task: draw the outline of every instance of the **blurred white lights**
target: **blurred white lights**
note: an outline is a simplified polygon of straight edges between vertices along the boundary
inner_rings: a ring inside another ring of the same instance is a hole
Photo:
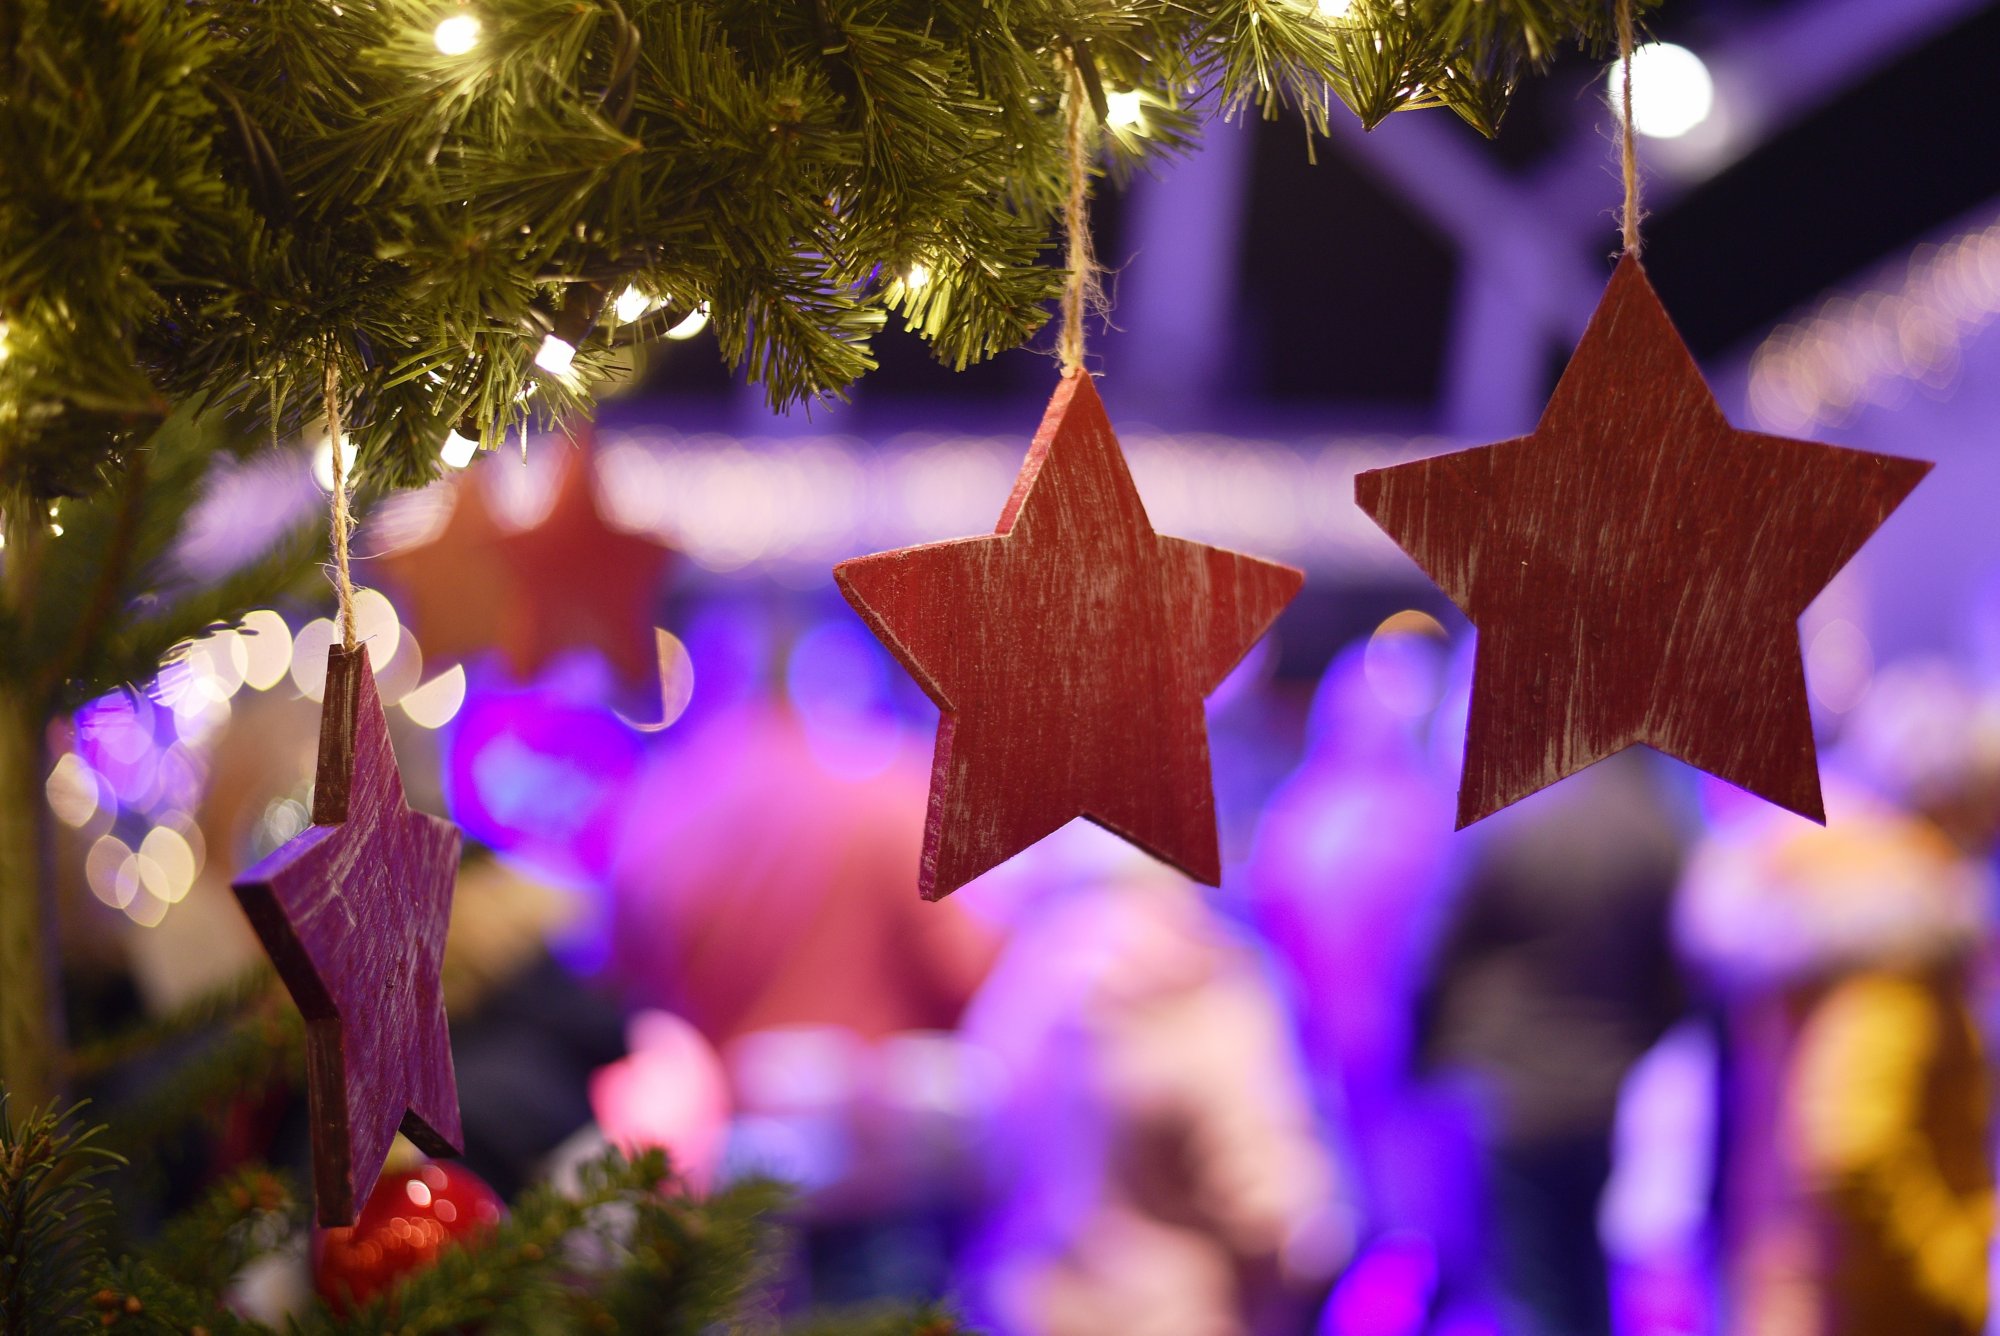
[[[327,651],[338,637],[334,623],[328,618],[318,618],[301,627],[294,640],[294,650],[290,673],[295,688],[306,698],[317,702],[323,698]]]
[[[397,654],[402,638],[402,627],[396,611],[388,598],[376,589],[360,589],[354,597],[356,641],[368,645],[371,664],[376,665],[378,674],[388,667]]]
[[[905,288],[912,290],[921,289],[931,281],[932,275],[930,268],[922,262],[912,262],[902,276],[902,282]]]
[[[132,906],[142,886],[143,880],[139,857],[125,842],[114,835],[106,834],[94,841],[85,857],[85,878],[93,894],[102,902],[114,908],[125,910]],[[154,879],[164,882],[164,878],[154,871]]]
[[[625,719],[626,724],[642,732],[656,732],[671,726],[684,714],[693,697],[694,687],[694,665],[689,651],[679,638],[663,628],[654,627],[660,678],[662,703],[661,716],[657,721],[646,723]]]
[[[140,877],[145,888],[168,905],[180,902],[192,887],[200,868],[196,852],[185,835],[173,828],[162,825],[153,827],[143,838],[136,855]]]
[[[700,333],[708,324],[710,316],[708,304],[703,302],[692,312],[665,332],[665,337],[672,340],[684,340],[689,339]]]
[[[285,678],[291,666],[293,650],[292,636],[283,617],[271,609],[259,609],[248,614],[243,620],[239,639],[244,651],[245,661],[242,674],[244,684],[258,691],[269,690]]]
[[[65,753],[57,762],[46,780],[45,791],[51,810],[64,824],[74,828],[83,828],[99,811],[100,781],[87,763],[75,753]]]
[[[1655,42],[1638,47],[1632,55],[1633,118],[1636,131],[1651,138],[1674,139],[1685,135],[1709,118],[1715,104],[1714,80],[1704,62],[1692,51],[1676,44]],[[1609,69],[1608,80],[1614,115],[1623,120],[1623,64],[1615,61]]]
[[[544,339],[534,359],[535,365],[543,371],[556,376],[567,376],[571,371],[577,352],[576,346],[553,334],[549,334]]]
[[[330,492],[333,487],[333,458],[330,438],[322,436],[315,449],[312,466],[313,476],[321,490]],[[341,439],[341,455],[343,479],[351,491],[357,448],[348,434],[343,433]]]
[[[466,690],[466,677],[462,666],[455,664],[445,672],[402,696],[399,705],[412,722],[426,729],[440,728],[453,718],[463,704]]]
[[[622,323],[633,323],[663,304],[634,286],[629,286],[614,300],[613,309],[617,320]]]
[[[1113,128],[1131,129],[1139,126],[1143,118],[1142,94],[1137,90],[1114,90],[1106,92],[1106,123]]]
[[[873,446],[835,434],[752,438],[650,429],[643,432],[606,432],[599,447],[600,497],[611,523],[628,531],[649,533],[676,547],[706,571],[729,572],[759,565],[789,587],[818,588],[826,565],[858,549],[878,550],[923,541],[937,533],[989,529],[1021,466],[1018,442],[994,436],[907,434]],[[1355,472],[1436,452],[1446,443],[1428,438],[1330,437],[1295,444],[1133,430],[1121,439],[1150,516],[1159,530],[1226,547],[1251,548],[1299,562],[1389,570],[1399,552],[1359,510],[1315,504],[1315,497],[1351,491]]]
[[[457,56],[467,54],[477,46],[481,32],[481,23],[474,15],[460,13],[446,18],[437,25],[434,34],[434,41],[438,52],[448,56]]]
[[[464,468],[470,464],[478,452],[478,442],[461,434],[453,429],[447,436],[440,451],[440,458],[450,468]]]
[[[1352,14],[1353,0],[1317,0],[1316,11],[1321,18],[1332,20],[1346,19]]]
[[[1961,372],[1963,345],[2000,315],[2000,220],[1963,234],[1943,245],[1925,244],[1911,254],[1903,284],[1894,291],[1872,290],[1858,296],[1842,295],[1825,300],[1813,315],[1780,326],[1752,355],[1748,402],[1760,426],[1786,434],[1803,434],[1822,425],[1838,425],[1868,406],[1895,407],[1915,388],[1938,394],[1951,389]]]

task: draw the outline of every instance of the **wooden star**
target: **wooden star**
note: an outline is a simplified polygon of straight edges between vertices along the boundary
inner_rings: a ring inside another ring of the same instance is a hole
[[[497,546],[503,532],[495,520],[478,477],[466,470],[449,483],[450,508],[446,525],[430,540],[379,558],[405,600],[403,610],[419,637],[425,660],[434,667],[468,660],[498,643],[507,605],[506,574],[499,561]]]
[[[308,1077],[317,1217],[322,1225],[348,1225],[374,1185],[398,1129],[430,1154],[456,1154],[463,1138],[440,975],[459,850],[459,832],[447,821],[408,808],[366,648],[348,651],[335,644],[329,652],[311,827],[244,873],[232,887],[307,1024]]]
[[[1072,373],[1058,386],[993,535],[923,545],[841,563],[834,573],[845,596],[941,710],[919,888],[926,899],[938,899],[1077,817],[1087,817],[1193,877],[1215,883],[1220,869],[1203,703],[1302,586],[1299,570],[1153,532],[1090,376]]]
[[[1479,634],[1458,819],[1460,828],[1630,745],[1648,744],[1813,820],[1824,820],[1797,628],[1803,610],[1931,469],[1928,463],[1737,430],[1728,423],[1637,260],[1621,262],[1537,428],[1527,437],[1358,475],[1356,499],[1471,619]]]
[[[658,680],[660,662],[652,609],[671,550],[653,538],[616,529],[605,522],[597,501],[590,452],[580,445],[563,450],[552,506],[544,519],[532,528],[501,537],[496,548],[510,575],[508,604],[501,626],[500,647],[515,677],[526,681],[562,650],[583,645],[599,651],[626,685],[642,686]]]

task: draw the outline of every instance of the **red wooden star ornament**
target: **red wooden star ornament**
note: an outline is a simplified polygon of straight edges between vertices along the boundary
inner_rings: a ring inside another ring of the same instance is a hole
[[[919,890],[934,901],[1082,815],[1192,876],[1214,884],[1220,868],[1203,703],[1299,590],[1304,576],[1295,569],[1153,532],[1090,376],[1074,372],[1058,386],[993,535],[934,543],[844,562],[834,572],[844,595],[941,710]]]
[[[409,605],[410,617],[429,663],[462,662],[487,649],[498,649],[514,678],[529,681],[562,651],[583,646],[597,650],[626,685],[642,686],[661,678],[659,634],[653,624],[652,603],[672,551],[653,537],[623,531],[606,522],[596,499],[595,470],[587,443],[561,448],[549,510],[537,524],[520,531],[507,531],[495,518],[481,481],[469,471],[455,481],[448,522],[433,538],[381,558]]]
[[[329,652],[311,827],[247,871],[234,884],[235,893],[307,1023],[308,1078],[317,1216],[322,1225],[347,1225],[371,1192],[398,1129],[429,1154],[456,1154],[463,1139],[440,976],[459,849],[459,832],[449,822],[408,808],[366,648],[346,650],[336,643]]]
[[[1813,820],[1824,820],[1796,621],[1808,605],[1930,470],[1929,463],[1737,430],[1726,420],[1636,258],[1622,259],[1537,428],[1527,437],[1358,475],[1356,499],[1468,615],[1479,633],[1458,820],[1460,828],[1628,746],[1645,743]]]
[[[497,643],[508,608],[508,592],[497,549],[504,532],[494,518],[478,475],[467,469],[448,483],[450,511],[442,529],[422,543],[383,555],[380,560],[405,600],[406,616],[418,634],[425,660],[433,666],[468,660]]]
[[[510,575],[510,600],[502,626],[501,648],[515,677],[526,681],[562,649],[581,645],[598,649],[623,682],[638,687],[657,679],[660,668],[652,611],[670,549],[655,539],[607,525],[597,501],[594,466],[587,446],[580,444],[563,452],[553,502],[547,516],[534,527],[499,538],[498,552]]]

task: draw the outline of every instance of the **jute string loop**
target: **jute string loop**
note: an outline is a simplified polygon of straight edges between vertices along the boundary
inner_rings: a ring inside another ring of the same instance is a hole
[[[1641,205],[1641,182],[1638,167],[1634,120],[1633,75],[1634,27],[1633,0],[1620,0],[1618,8],[1618,31],[1620,51],[1622,116],[1620,130],[1620,150],[1624,195],[1621,213],[1622,245],[1625,254],[1638,258],[1642,249],[1640,229]]]
[[[1081,369],[1085,350],[1085,318],[1088,311],[1101,303],[1100,280],[1091,237],[1089,213],[1092,136],[1086,121],[1090,104],[1078,56],[1074,52],[1067,58],[1068,82],[1066,103],[1068,164],[1068,194],[1062,211],[1068,274],[1060,306],[1061,320],[1058,337],[1059,358],[1065,375]]]
[[[357,647],[354,593],[350,570],[350,540],[353,524],[344,469],[339,399],[339,379],[337,365],[330,356],[325,366],[324,391],[326,424],[330,443],[332,491],[331,542],[343,648],[350,653]]]

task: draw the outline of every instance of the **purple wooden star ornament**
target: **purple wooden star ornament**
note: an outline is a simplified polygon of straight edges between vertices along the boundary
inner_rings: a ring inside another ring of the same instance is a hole
[[[366,649],[332,646],[329,651],[311,827],[244,873],[232,887],[307,1023],[308,1078],[317,1216],[322,1225],[349,1225],[376,1182],[398,1129],[429,1154],[458,1154],[462,1133],[440,974],[461,839],[451,822],[409,809]]]

